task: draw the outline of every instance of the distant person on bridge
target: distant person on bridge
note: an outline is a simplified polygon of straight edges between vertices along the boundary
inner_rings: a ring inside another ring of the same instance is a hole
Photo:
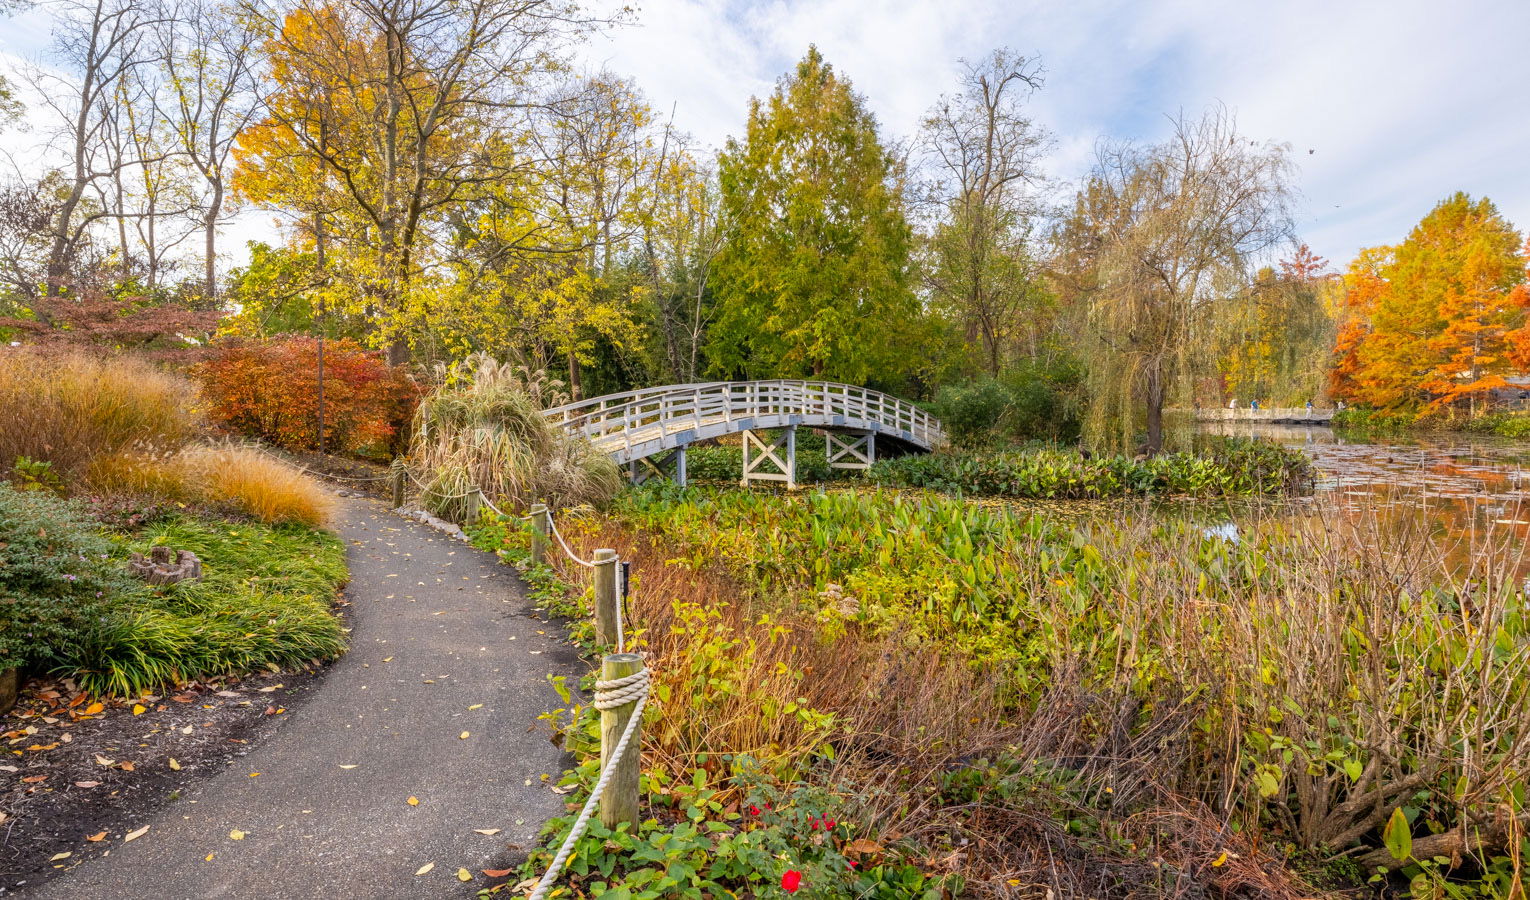
[[[1228,409],[1233,410],[1238,409],[1238,401],[1235,397],[1229,401]]]
[[[1259,408],[1259,402],[1257,398],[1250,401],[1250,409],[1256,412]]]
[[[1305,407],[1308,414],[1312,414],[1314,407],[1313,401],[1309,398],[1306,402]]]

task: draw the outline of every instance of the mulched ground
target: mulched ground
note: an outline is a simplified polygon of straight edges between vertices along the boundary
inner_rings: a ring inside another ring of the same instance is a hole
[[[143,697],[134,702],[105,704],[74,689],[72,681],[35,681],[27,686],[16,708],[0,720],[0,896],[26,890],[94,856],[106,855],[166,804],[180,801],[180,790],[241,758],[314,688],[324,671],[319,668],[297,673],[264,674],[226,683],[192,684],[167,695]]]

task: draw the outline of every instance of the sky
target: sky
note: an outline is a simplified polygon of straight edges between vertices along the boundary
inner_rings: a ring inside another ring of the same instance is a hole
[[[1434,204],[1456,190],[1489,196],[1520,229],[1530,229],[1530,83],[1523,66],[1530,29],[1530,0],[1133,0],[773,0],[637,0],[629,21],[579,48],[585,65],[632,77],[660,112],[712,148],[742,133],[749,97],[766,95],[813,43],[866,100],[886,136],[906,139],[941,94],[955,90],[961,58],[979,59],[1001,45],[1040,61],[1046,84],[1031,100],[1032,117],[1056,137],[1045,171],[1064,186],[1086,173],[1101,138],[1152,141],[1166,136],[1173,113],[1196,115],[1218,102],[1232,109],[1245,136],[1289,144],[1298,167],[1298,236],[1340,268],[1362,247],[1399,241]],[[46,43],[46,12],[36,9],[0,23],[0,64],[34,56]],[[236,229],[239,239],[269,235],[268,215],[246,215]],[[37,134],[0,134],[0,150],[36,151]]]
[[[1324,0],[1317,2],[1214,0],[819,0],[757,3],[698,0],[642,0],[632,25],[614,30],[586,48],[591,64],[634,77],[660,111],[710,146],[742,133],[749,97],[766,95],[813,43],[864,98],[888,135],[909,136],[940,95],[955,90],[961,58],[979,59],[1000,45],[1041,61],[1047,81],[1031,102],[1032,117],[1055,135],[1056,148],[1046,163],[1047,174],[1066,183],[1087,173],[1100,138],[1153,141],[1165,137],[1173,113],[1197,115],[1215,103],[1226,104],[1247,137],[1290,144],[1298,169],[1298,236],[1340,268],[1362,247],[1399,242],[1433,205],[1457,190],[1490,197],[1521,230],[1530,229],[1530,83],[1522,63],[1530,52],[1530,0]]]

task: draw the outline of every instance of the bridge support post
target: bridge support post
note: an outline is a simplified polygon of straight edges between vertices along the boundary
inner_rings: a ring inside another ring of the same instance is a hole
[[[773,481],[784,482],[789,490],[796,490],[795,474],[796,426],[786,426],[781,434],[767,444],[754,430],[741,431],[742,472],[741,487],[747,487],[752,481]]]
[[[842,437],[831,431],[824,431],[828,453],[827,460],[830,468],[842,470],[867,470],[875,461],[875,432],[870,432]]]
[[[654,478],[671,477],[678,485],[683,487],[687,485],[686,446],[681,446],[664,454],[633,461],[628,464],[630,482],[634,485],[641,485]]]

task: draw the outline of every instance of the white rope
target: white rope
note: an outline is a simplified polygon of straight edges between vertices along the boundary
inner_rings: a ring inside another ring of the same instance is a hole
[[[574,553],[558,530],[555,520],[550,510],[546,513],[550,532],[554,535],[564,551],[573,561],[583,566],[590,568],[594,568],[595,564],[594,562],[583,560]]]
[[[642,718],[651,682],[649,671],[646,667],[637,673],[620,679],[596,682],[593,704],[597,709],[604,710],[614,708],[636,700],[636,706],[616,747],[573,826],[544,875],[531,895],[530,900],[546,900],[574,847],[583,835],[613,772],[623,758]]]

